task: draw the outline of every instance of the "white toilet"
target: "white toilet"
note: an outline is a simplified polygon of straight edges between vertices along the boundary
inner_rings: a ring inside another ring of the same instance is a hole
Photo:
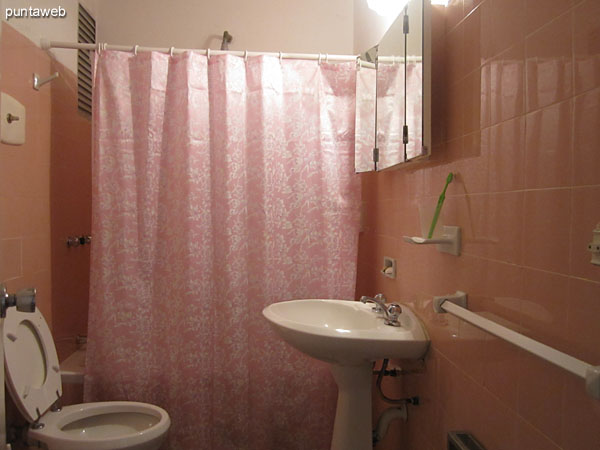
[[[10,307],[4,320],[3,341],[5,353],[6,383],[12,398],[22,414],[31,424],[28,431],[28,440],[32,443],[41,443],[50,450],[157,450],[163,441],[170,426],[170,418],[164,409],[150,404],[134,402],[99,402],[67,406],[55,412],[52,407],[62,394],[61,378],[56,350],[49,328],[38,309],[33,313],[22,313]]]

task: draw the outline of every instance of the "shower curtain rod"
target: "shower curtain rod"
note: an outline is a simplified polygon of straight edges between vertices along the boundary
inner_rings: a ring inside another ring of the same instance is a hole
[[[168,48],[154,47],[117,45],[104,43],[92,44],[68,42],[56,41],[50,41],[46,39],[41,39],[40,43],[42,49],[47,50],[52,48],[69,49],[90,50],[95,51],[112,50],[136,53],[141,52],[159,52],[173,55],[183,53],[189,51],[193,51],[204,54],[208,57],[212,55],[221,55],[226,54],[243,57],[265,55],[278,57],[281,59],[296,59],[324,61],[348,62],[353,61],[362,67],[375,68],[375,64],[360,59],[360,55],[344,55],[316,54],[294,53],[243,51],[201,49],[180,49],[173,47]],[[379,62],[396,63],[400,63],[404,61],[404,57],[387,56],[378,57]],[[407,61],[416,62],[421,62],[421,56],[409,56]]]

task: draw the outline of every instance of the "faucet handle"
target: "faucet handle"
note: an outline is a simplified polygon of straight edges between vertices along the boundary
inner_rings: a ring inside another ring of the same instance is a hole
[[[393,303],[388,306],[388,312],[390,315],[391,316],[398,317],[402,312],[402,308],[399,304],[395,303]]]
[[[400,327],[401,325],[398,319],[402,312],[402,308],[399,304],[393,303],[387,307],[388,314],[385,321],[385,323],[388,325]]]

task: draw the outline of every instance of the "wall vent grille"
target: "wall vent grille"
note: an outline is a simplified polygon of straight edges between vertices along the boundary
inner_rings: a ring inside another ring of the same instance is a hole
[[[78,110],[91,118],[92,110],[92,58],[90,50],[78,50],[78,68],[77,72],[78,78]],[[96,24],[95,20],[89,12],[79,3],[78,12],[78,43],[96,43]]]

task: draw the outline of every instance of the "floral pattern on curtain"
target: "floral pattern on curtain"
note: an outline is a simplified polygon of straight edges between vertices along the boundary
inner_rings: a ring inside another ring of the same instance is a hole
[[[157,53],[134,54],[106,51],[97,58],[94,84],[93,231],[89,325],[85,400],[127,400],[149,402],[166,408],[173,422],[165,449],[326,450],[329,446],[335,409],[336,387],[326,365],[301,354],[284,343],[270,329],[260,311],[270,303],[301,298],[354,298],[360,201],[359,181],[354,172],[355,64],[325,64],[265,57],[206,56],[191,52],[173,56]]]

